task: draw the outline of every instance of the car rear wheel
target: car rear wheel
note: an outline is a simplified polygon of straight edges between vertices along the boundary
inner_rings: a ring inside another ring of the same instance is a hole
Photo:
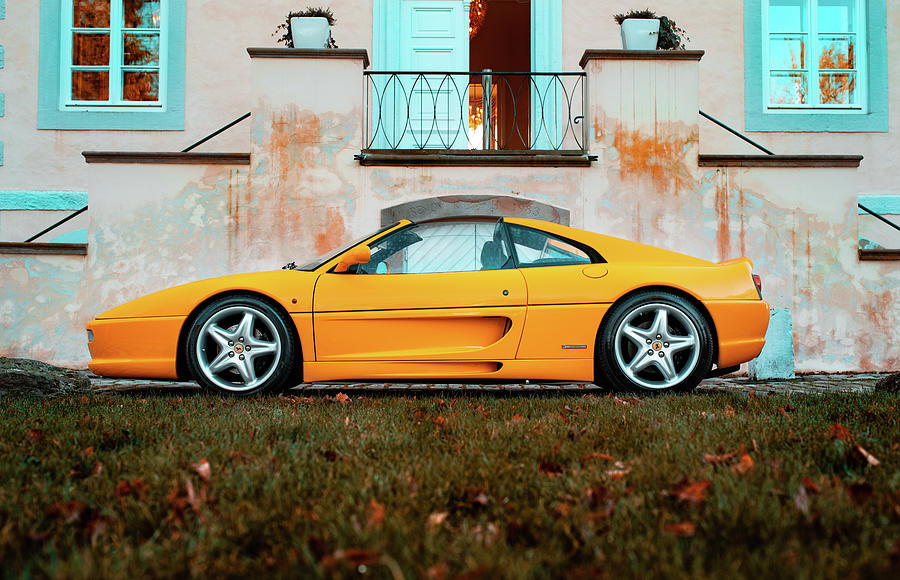
[[[295,376],[298,348],[288,318],[266,302],[251,296],[230,296],[216,300],[205,307],[194,320],[188,336],[186,357],[192,374],[201,386],[211,391],[223,394],[243,396],[284,389]]]
[[[646,291],[634,295],[613,307],[601,330],[598,352],[598,370],[620,391],[658,392],[663,391],[686,391],[692,389],[708,374],[713,362],[713,336],[706,318],[692,303],[677,294],[661,291]]]

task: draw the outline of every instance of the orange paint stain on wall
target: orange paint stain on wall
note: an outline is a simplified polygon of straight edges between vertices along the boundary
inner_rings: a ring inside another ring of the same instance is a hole
[[[694,133],[686,133],[679,131],[668,131],[650,135],[637,130],[628,130],[618,126],[613,132],[614,146],[619,154],[619,170],[623,178],[639,179],[648,178],[659,193],[671,191],[677,194],[679,190],[691,187],[695,180],[685,160],[685,152],[691,144],[698,142],[698,135]]]
[[[347,232],[341,212],[338,208],[328,207],[326,213],[326,221],[324,230],[316,235],[315,246],[317,253],[321,255],[339,246],[347,238]]]
[[[716,229],[716,238],[718,254],[720,260],[724,260],[729,258],[731,238],[730,240],[729,213],[728,186],[727,175],[719,175],[720,179],[717,182],[715,193],[715,207],[717,228]]]
[[[304,152],[305,148],[321,141],[322,123],[319,117],[310,111],[291,109],[273,114],[271,122],[272,127],[267,146],[268,152],[275,166],[275,170],[282,181],[287,181],[288,174],[292,167],[302,167],[308,165]]]

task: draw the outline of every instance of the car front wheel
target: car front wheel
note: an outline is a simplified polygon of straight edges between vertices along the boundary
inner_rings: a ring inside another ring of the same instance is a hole
[[[218,299],[206,306],[195,319],[188,334],[186,358],[192,374],[201,386],[211,391],[223,394],[244,396],[282,389],[288,386],[295,373],[298,349],[294,335],[285,316],[266,302],[251,296],[231,296]]]
[[[598,369],[611,383],[614,388],[621,391],[655,392],[676,390],[685,391],[692,389],[708,374],[713,362],[713,336],[706,318],[691,302],[676,294],[660,291],[647,291],[638,293],[613,306],[600,332],[598,355]]]

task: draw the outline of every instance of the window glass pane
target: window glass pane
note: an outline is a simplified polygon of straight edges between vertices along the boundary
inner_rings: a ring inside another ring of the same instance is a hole
[[[775,104],[807,104],[807,73],[783,73],[773,72],[770,76],[770,103]]]
[[[123,57],[123,65],[158,65],[159,61],[159,34],[147,34],[125,33],[123,41],[124,52]]]
[[[159,100],[159,75],[158,71],[123,71],[123,89],[122,93],[124,101],[135,101],[154,102]]]
[[[73,0],[73,27],[80,28],[105,28],[110,26],[110,0]]]
[[[857,30],[856,13],[856,0],[818,0],[818,9],[817,14],[818,22],[817,26],[819,32],[854,32]]]
[[[403,274],[453,272],[499,269],[509,263],[509,256],[505,245],[500,238],[496,224],[491,222],[441,222],[414,226],[390,235],[371,246],[372,258],[369,263],[358,267],[358,273],[375,274]]]
[[[775,36],[770,36],[770,44],[769,67],[772,69],[806,69],[807,65],[806,60],[806,35],[797,37]]]
[[[849,105],[856,104],[856,73],[822,73],[819,78],[819,84],[820,100],[821,104],[840,104]]]
[[[820,69],[856,69],[854,43],[853,39],[844,37],[826,36],[820,36],[819,41],[820,53],[818,63]]]
[[[807,31],[808,23],[808,0],[770,0],[769,5],[769,31],[774,32],[803,32]]]
[[[160,22],[160,0],[123,0],[123,19],[125,28],[159,28]]]
[[[522,267],[571,265],[576,264],[591,264],[591,259],[585,252],[569,243],[543,232],[512,224],[508,224],[510,234],[519,264]]]
[[[109,98],[109,71],[89,71],[77,70],[72,72],[72,99],[78,101],[107,101]]]
[[[108,66],[110,63],[110,37],[108,33],[81,33],[77,32],[73,34],[73,65],[80,66]]]

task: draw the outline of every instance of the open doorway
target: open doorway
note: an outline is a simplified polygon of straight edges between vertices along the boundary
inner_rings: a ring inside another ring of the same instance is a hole
[[[531,68],[531,0],[472,0],[469,21],[469,71],[483,71],[488,68],[494,73],[527,73],[517,75],[485,74],[479,79],[476,74],[471,80],[469,95],[469,142],[477,148],[514,150],[530,148],[530,125],[529,120],[531,89],[529,72]]]

